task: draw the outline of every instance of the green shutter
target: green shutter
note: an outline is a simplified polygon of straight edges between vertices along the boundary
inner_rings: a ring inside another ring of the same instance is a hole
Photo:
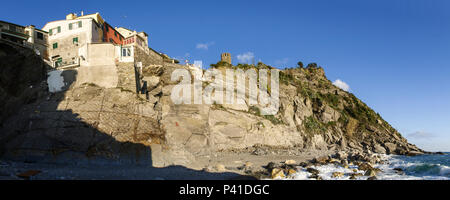
[[[69,30],[72,30],[72,23],[70,23],[69,26]]]
[[[52,35],[52,29],[49,30],[49,35]]]
[[[57,28],[58,33],[62,32],[61,31],[61,27],[59,25]]]
[[[79,43],[78,42],[78,37],[74,37],[76,38],[73,38],[73,44]]]
[[[53,43],[53,49],[59,48],[58,47],[58,43]]]
[[[78,23],[78,27],[82,27],[82,21],[79,21]]]

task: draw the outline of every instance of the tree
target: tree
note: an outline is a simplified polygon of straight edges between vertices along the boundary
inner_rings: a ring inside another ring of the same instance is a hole
[[[304,66],[302,62],[300,61],[297,63],[299,68],[303,68]]]
[[[311,63],[307,65],[307,68],[312,68],[313,69],[318,68],[317,65],[317,63]]]

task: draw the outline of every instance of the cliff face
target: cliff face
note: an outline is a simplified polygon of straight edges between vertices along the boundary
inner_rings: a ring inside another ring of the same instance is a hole
[[[24,48],[1,41],[0,44],[0,111],[0,124],[9,116],[14,113],[23,105],[34,101],[42,95],[42,88],[45,88],[46,72],[46,68],[45,64],[40,57],[35,54],[35,52],[30,49]]]
[[[119,87],[106,89],[90,84],[84,84],[80,86],[73,86],[67,91],[41,99],[34,103],[24,106],[19,113],[12,116],[3,125],[0,136],[3,157],[13,158],[33,156],[38,159],[42,157],[63,158],[97,158],[119,159],[126,155],[136,160],[149,159],[142,146],[131,148],[131,144],[142,145],[151,149],[153,166],[194,162],[197,155],[207,155],[217,151],[233,151],[239,149],[247,149],[260,146],[302,150],[359,150],[369,152],[400,154],[421,150],[410,144],[393,128],[376,113],[353,95],[334,86],[326,77],[322,68],[299,68],[280,71],[280,110],[275,116],[261,116],[258,107],[246,105],[175,105],[170,98],[172,88],[179,83],[171,81],[172,71],[186,66],[167,63],[163,66],[144,67],[143,71],[149,87],[149,100],[135,94],[133,87],[134,74],[132,70],[119,69]],[[260,64],[257,68],[269,68]]]

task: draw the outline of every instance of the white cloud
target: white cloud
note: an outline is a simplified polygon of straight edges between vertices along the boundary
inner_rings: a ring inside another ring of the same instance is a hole
[[[346,83],[343,81],[339,79],[338,79],[334,81],[333,84],[334,85],[340,88],[345,91],[349,91],[350,90],[350,86]]]
[[[210,46],[214,45],[216,43],[214,42],[210,42],[206,43],[198,43],[196,46],[197,50],[198,49],[208,50]]]
[[[434,137],[434,134],[427,132],[421,131],[418,131],[408,134],[408,138],[417,139],[428,139]]]
[[[254,53],[250,52],[246,52],[248,53],[245,53],[237,55],[237,60],[238,58],[239,63],[251,63],[254,58]]]

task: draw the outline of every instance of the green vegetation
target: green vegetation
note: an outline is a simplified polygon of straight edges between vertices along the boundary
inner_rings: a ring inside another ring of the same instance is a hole
[[[258,107],[254,106],[250,106],[249,109],[249,113],[254,114],[254,115],[262,117],[268,120],[273,124],[275,125],[282,124],[283,124],[283,121],[277,118],[273,115],[261,115],[260,109]]]
[[[219,61],[219,62],[215,64],[213,64],[209,65],[214,68],[221,67],[231,67],[232,65],[228,63],[223,61]]]
[[[256,67],[254,65],[244,64],[238,63],[240,64],[236,65],[236,68],[239,68],[244,70],[254,68]]]
[[[349,103],[351,103],[351,105],[347,106],[344,108],[344,112],[350,116],[364,123],[368,123],[373,125],[377,125],[377,123],[378,115],[371,109],[366,105],[360,101],[352,94],[350,94],[350,97],[345,97],[345,100]]]
[[[217,110],[221,110],[226,111],[226,109],[227,108],[223,107],[223,105],[219,104],[218,105],[215,101],[212,106],[213,109]]]
[[[277,118],[273,115],[264,115],[261,117],[263,117],[268,120],[272,122],[272,124],[276,125],[284,123],[279,119]]]
[[[308,134],[319,134],[325,132],[327,129],[325,125],[319,121],[313,116],[310,116],[305,119],[304,126],[307,133]]]
[[[280,71],[279,76],[280,83],[287,85],[291,84],[290,83],[294,82],[295,79],[292,74],[287,73]]]
[[[328,103],[329,103],[330,107],[331,107],[338,110],[338,108],[340,101],[340,97],[338,95],[331,93],[327,93],[325,94],[319,93],[319,98],[323,100]]]
[[[312,63],[308,64],[306,68],[309,69],[314,69],[318,68],[318,67],[317,63]]]

